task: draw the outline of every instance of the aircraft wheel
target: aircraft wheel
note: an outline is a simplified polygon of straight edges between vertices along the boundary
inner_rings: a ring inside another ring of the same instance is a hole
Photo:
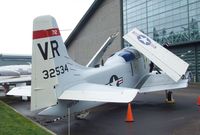
[[[171,104],[175,103],[175,100],[173,98],[173,92],[168,90],[166,90],[166,98],[165,102],[169,104]]]

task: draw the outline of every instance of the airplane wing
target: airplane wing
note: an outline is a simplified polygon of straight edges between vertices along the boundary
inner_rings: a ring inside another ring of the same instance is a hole
[[[176,82],[172,79],[166,74],[164,73],[162,74],[158,74],[152,73],[148,75],[143,78],[137,86],[136,88],[140,89],[139,92],[140,93],[145,93],[159,91],[167,90],[171,90],[175,89],[184,88],[188,86],[188,78],[182,79],[181,79],[177,82]]]
[[[18,87],[15,87],[10,90],[6,95],[20,96],[26,96],[31,97],[31,86],[22,86]]]
[[[135,48],[149,59],[154,63],[161,69],[176,82],[178,82],[183,75],[185,75],[187,69],[189,65],[189,64],[184,61],[168,50],[160,45],[149,37],[144,34],[137,29],[135,27],[134,29],[123,37],[123,38],[127,41]]]
[[[64,91],[63,94],[57,99],[66,100],[79,100],[90,101],[107,102],[122,103],[126,103],[130,102],[134,99],[138,92],[138,89],[134,89],[121,87],[116,87],[105,85],[96,84],[88,83],[82,83],[77,85],[76,85]]]
[[[112,43],[115,38],[117,37],[118,33],[115,33],[110,36],[109,37],[106,41],[102,46],[96,53],[89,62],[86,66],[87,67],[93,67],[97,64],[104,54],[105,52]]]
[[[2,78],[0,76],[0,84],[7,83],[11,84],[14,83],[14,84],[19,83],[31,81],[31,75],[22,75],[18,77],[12,77],[8,78],[10,77],[4,78],[6,77]]]

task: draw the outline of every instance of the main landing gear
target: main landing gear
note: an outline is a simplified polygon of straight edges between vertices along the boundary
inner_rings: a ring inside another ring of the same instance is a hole
[[[166,92],[166,98],[165,102],[169,104],[174,104],[175,102],[174,98],[173,100],[173,94],[172,96],[173,92],[169,90],[164,91]]]
[[[5,89],[4,90],[5,96],[6,94],[9,90],[10,88],[8,83],[5,83],[1,86]]]

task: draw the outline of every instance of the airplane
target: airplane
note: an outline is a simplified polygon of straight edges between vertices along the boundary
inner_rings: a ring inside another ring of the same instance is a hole
[[[109,45],[108,44],[100,48],[89,63],[85,66],[80,65],[71,59],[63,42],[56,20],[52,16],[48,15],[46,16],[40,16],[34,19],[33,24],[32,74],[31,87],[31,111],[46,108],[39,113],[41,115],[48,115],[63,116],[67,114],[67,108],[70,108],[71,113],[80,112],[87,110],[93,107],[107,103],[129,103],[133,101],[137,94],[159,91],[166,91],[166,98],[170,100],[172,97],[172,89],[184,88],[188,86],[188,78],[186,72],[189,64],[184,61],[140,31],[136,28],[122,37],[132,46],[126,47],[110,56],[102,66],[94,67],[94,66],[103,54],[103,53]],[[153,72],[149,73],[149,65],[151,61],[162,70],[160,73]]]
[[[23,100],[27,100],[29,96],[30,98],[31,96],[31,88],[30,84],[31,80],[31,64],[29,65],[16,65],[4,66],[0,67],[0,84],[4,87],[6,95],[17,96],[21,96]],[[98,63],[106,51],[112,43],[116,37],[117,37],[118,33],[115,33],[110,36],[109,36],[102,46],[96,54],[90,61],[86,66],[87,67],[93,67],[100,66],[96,63]],[[14,85],[16,87],[14,87],[9,90],[10,86],[10,85]],[[2,75],[1,73],[2,71]]]
[[[11,94],[8,92],[11,85],[18,86],[15,88],[14,89],[27,85],[30,85],[31,79],[31,66],[30,64],[28,65],[13,65],[1,66],[0,69],[0,83],[3,87],[5,91],[5,94],[6,92],[8,96],[9,95]],[[23,94],[22,95],[23,97]]]
[[[19,77],[21,75],[30,75],[31,73],[31,65],[8,65],[6,66],[0,66],[0,80],[10,78]]]

